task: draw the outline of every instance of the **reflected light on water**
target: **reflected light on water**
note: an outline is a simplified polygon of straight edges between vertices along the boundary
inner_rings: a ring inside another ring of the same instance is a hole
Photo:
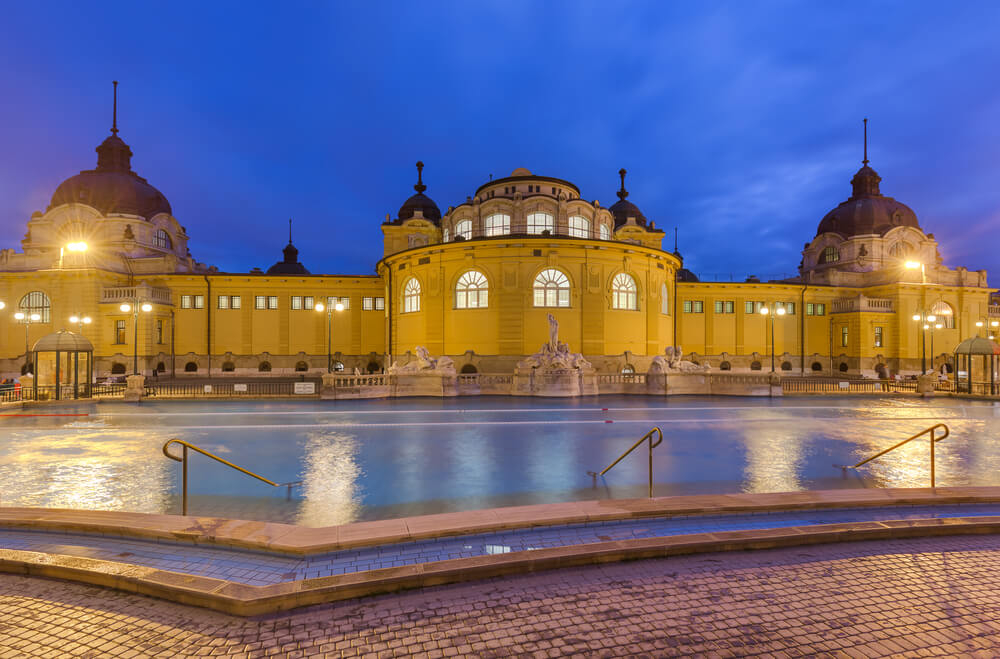
[[[309,433],[303,449],[302,491],[303,499],[297,517],[297,524],[314,527],[345,524],[358,520],[361,512],[361,490],[359,482],[363,474],[357,460],[360,445],[354,436],[337,431]]]
[[[166,440],[147,430],[118,430],[112,431],[81,431],[65,434],[56,432],[36,433],[12,433],[4,443],[4,449],[0,455],[0,483],[5,483],[0,505],[163,513],[172,487],[169,461],[156,458],[160,444]]]
[[[924,435],[862,466],[859,470],[869,478],[872,486],[885,488],[930,487],[930,460],[929,435]],[[963,448],[955,444],[977,441],[973,424],[949,419],[950,437],[935,444],[935,460],[936,482],[937,486],[959,486],[971,484],[967,466],[961,455]],[[858,461],[866,459],[929,426],[921,423],[917,425],[905,424],[874,425],[867,428],[863,434],[845,434],[844,439],[855,444],[854,454]]]
[[[770,427],[759,425],[750,425],[744,431],[744,441],[746,448],[745,478],[741,490],[750,493],[777,492],[785,492],[803,489],[799,475],[803,460],[803,434],[800,429],[786,429],[778,426]]]

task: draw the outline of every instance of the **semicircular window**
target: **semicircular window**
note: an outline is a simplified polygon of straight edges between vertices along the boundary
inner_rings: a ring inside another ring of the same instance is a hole
[[[475,270],[471,270],[464,273],[459,279],[455,288],[455,306],[458,309],[479,308],[488,307],[488,281],[483,273]]]
[[[168,233],[160,228],[154,235],[154,246],[165,249],[172,249],[172,242]]]
[[[570,307],[570,283],[567,276],[558,270],[551,267],[540,272],[534,280],[533,289],[534,307]]]
[[[17,308],[25,315],[19,320],[23,323],[38,322],[46,323],[50,322],[50,310],[51,304],[47,295],[40,291],[32,291],[22,297]]]

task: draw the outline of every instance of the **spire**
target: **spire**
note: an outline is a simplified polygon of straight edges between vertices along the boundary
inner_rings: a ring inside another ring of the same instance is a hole
[[[863,165],[867,165],[869,162],[867,154],[867,123],[868,119],[864,117],[863,121],[864,125],[864,154]]]
[[[414,188],[418,193],[423,193],[427,188],[422,182],[422,170],[425,164],[421,161],[417,161],[416,165],[418,172],[418,181]]]
[[[675,226],[675,239],[674,252],[678,254],[678,227]]]
[[[116,79],[113,83],[113,124],[111,129],[111,133],[115,136],[119,132],[117,128],[117,90],[118,82]]]
[[[625,178],[627,171],[623,168],[619,170],[619,174],[621,179],[621,188],[617,194],[620,200],[625,200],[628,195],[628,193],[625,187]]]
[[[288,221],[289,229],[289,244],[292,244],[292,220],[290,217]]]

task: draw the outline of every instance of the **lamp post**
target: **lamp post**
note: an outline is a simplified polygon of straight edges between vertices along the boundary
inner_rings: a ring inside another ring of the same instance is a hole
[[[33,371],[33,367],[32,365],[29,360],[29,325],[32,323],[41,321],[41,315],[38,313],[25,314],[24,312],[16,312],[14,315],[15,319],[22,322],[25,327],[25,373]],[[27,367],[32,366],[31,370]]]
[[[74,315],[69,318],[70,322],[78,325],[79,333],[82,334],[84,325],[89,325],[93,320],[88,316],[84,316]]]
[[[64,255],[66,251],[80,254],[87,251],[88,247],[87,242],[72,242],[60,248],[59,263],[61,269],[64,265]]]
[[[931,347],[932,359],[932,370],[936,370],[936,367],[934,365],[934,330],[943,328],[943,323],[935,323],[933,324],[925,324],[923,328],[925,330],[930,330],[931,339],[930,343]],[[936,317],[931,316],[930,319],[934,319]]]
[[[332,362],[332,316],[334,311],[341,312],[344,308],[343,303],[338,302],[334,304],[328,304],[325,306],[321,303],[316,303],[314,307],[316,311],[322,313],[325,309],[327,316],[327,328],[328,350],[328,373],[333,373]]]
[[[137,301],[131,304],[125,303],[119,306],[121,311],[127,313],[131,311],[133,315],[134,335],[134,350],[133,375],[139,375],[138,370],[138,331],[139,313],[140,307],[143,312],[150,312],[152,309],[152,305],[148,303],[141,304]]]
[[[783,316],[786,312],[784,307],[771,307],[770,309],[764,305],[760,310],[760,314],[770,317],[771,333],[771,373],[775,373],[775,352],[774,327],[775,315],[779,316]]]
[[[922,351],[922,365],[921,370],[922,374],[926,374],[926,332],[937,319],[936,315],[921,311],[911,317],[913,320],[919,323],[922,330],[921,335]],[[933,351],[933,341],[932,343],[932,353]]]

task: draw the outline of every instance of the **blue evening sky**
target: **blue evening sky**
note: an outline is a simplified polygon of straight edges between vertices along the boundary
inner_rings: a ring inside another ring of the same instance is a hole
[[[78,2],[8,3],[0,27],[0,247],[17,247],[32,210],[44,210],[58,182],[97,163],[94,149],[110,132],[111,79],[120,79],[119,133],[133,149],[133,168],[164,193],[191,237],[192,255],[225,271],[244,271],[278,261],[291,216],[301,260],[313,273],[370,274],[381,253],[380,223],[412,193],[417,159],[424,160],[427,192],[443,210],[462,201],[484,182],[522,167],[577,183],[585,199],[614,203],[618,168],[628,168],[629,198],[666,233],[668,250],[677,225],[686,266],[705,277],[791,276],[823,215],[850,195],[849,180],[860,165],[862,116],[870,117],[870,159],[883,178],[882,191],[913,207],[924,230],[937,236],[946,265],[989,269],[1000,285],[1000,83],[1000,2],[555,2],[454,2]]]

